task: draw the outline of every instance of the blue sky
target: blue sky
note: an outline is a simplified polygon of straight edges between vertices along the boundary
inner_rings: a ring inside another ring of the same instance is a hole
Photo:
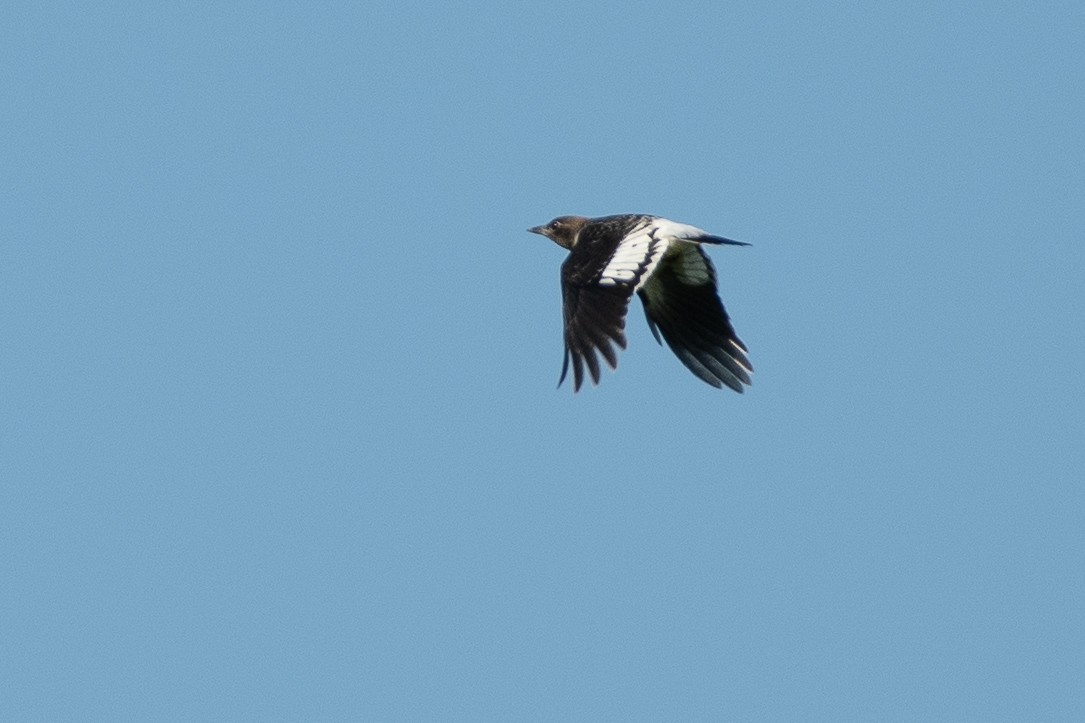
[[[0,355],[0,717],[5,719],[706,720],[1079,720],[1085,717],[1085,249],[1085,12],[1078,3],[728,4],[341,3],[95,4],[12,2],[0,9],[0,194],[3,351]],[[723,297],[758,373],[743,397],[704,386],[652,339],[638,307],[629,314],[629,349],[598,388],[554,390],[561,364],[559,248],[524,230],[560,214],[658,213],[754,245],[713,249]]]

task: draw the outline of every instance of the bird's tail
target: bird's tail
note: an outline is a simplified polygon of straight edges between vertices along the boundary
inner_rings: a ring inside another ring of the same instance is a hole
[[[751,244],[709,234],[705,234],[697,238],[689,239],[701,243],[705,243],[725,245],[744,246],[751,246]]]

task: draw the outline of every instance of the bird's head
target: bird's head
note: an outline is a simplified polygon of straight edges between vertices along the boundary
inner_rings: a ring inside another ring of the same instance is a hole
[[[529,228],[530,232],[546,236],[563,248],[571,249],[575,243],[578,235],[582,228],[588,223],[589,219],[581,216],[562,216],[554,219],[546,225]]]

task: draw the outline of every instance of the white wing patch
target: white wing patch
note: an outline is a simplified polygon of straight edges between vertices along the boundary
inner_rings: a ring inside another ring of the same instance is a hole
[[[696,242],[699,239],[709,235],[706,231],[693,226],[676,222],[663,218],[656,218],[649,227],[653,229],[655,237],[663,239],[672,239],[692,241]]]
[[[622,240],[608,264],[601,272],[597,284],[604,286],[625,285],[634,284],[634,290],[639,289],[655,269],[668,245],[667,240],[658,238],[654,224],[649,224],[632,232]]]
[[[655,270],[665,253],[672,248],[681,257],[677,259],[679,277],[686,283],[697,285],[711,282],[712,272],[694,246],[700,238],[708,235],[706,231],[696,227],[657,217],[628,234],[620,243],[610,261],[602,271],[597,283],[603,286],[634,285],[634,291],[642,288]]]

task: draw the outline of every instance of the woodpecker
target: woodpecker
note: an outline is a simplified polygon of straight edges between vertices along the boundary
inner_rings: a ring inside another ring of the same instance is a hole
[[[593,218],[566,215],[527,230],[547,237],[570,252],[561,267],[565,351],[559,388],[572,365],[574,393],[583,385],[585,366],[594,386],[600,382],[599,353],[612,370],[617,368],[617,348],[626,349],[625,320],[632,294],[640,296],[650,329],[659,344],[665,342],[694,375],[717,389],[725,385],[740,394],[751,381],[752,369],[744,343],[738,338],[718,294],[716,272],[703,248],[704,244],[746,246],[750,245],[710,234],[698,228],[651,215],[627,214]]]

